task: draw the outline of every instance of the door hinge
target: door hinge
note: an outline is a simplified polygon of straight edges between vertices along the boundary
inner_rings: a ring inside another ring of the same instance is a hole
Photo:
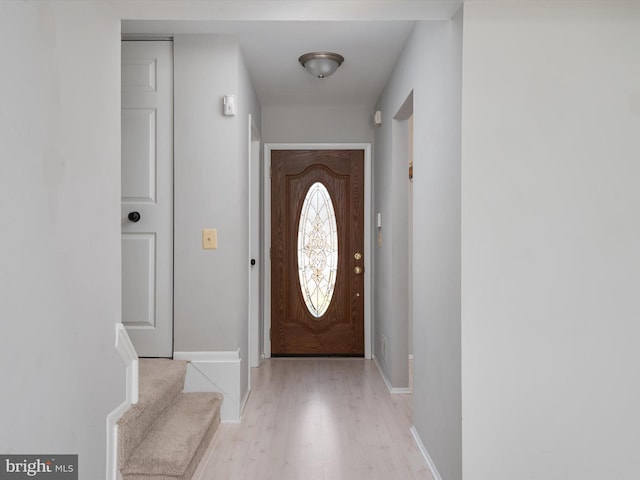
[[[270,165],[270,169],[269,174],[270,178],[272,178],[272,168]]]

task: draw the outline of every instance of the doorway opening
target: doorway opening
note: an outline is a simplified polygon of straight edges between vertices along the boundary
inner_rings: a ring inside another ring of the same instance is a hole
[[[407,349],[408,355],[406,359],[408,381],[407,386],[408,390],[412,392],[413,384],[413,273],[412,265],[413,261],[413,170],[414,166],[413,151],[413,92],[411,92],[397,112],[393,121],[393,147],[394,161],[397,167],[393,170],[403,173],[401,181],[396,183],[401,198],[405,199],[405,211],[397,213],[406,218],[406,230],[400,233],[400,238],[405,238],[406,244],[406,255],[396,259],[399,264],[398,271],[406,272],[406,278],[399,280],[406,285],[406,295],[398,299],[406,305],[396,305],[396,311],[401,312],[400,321],[406,323],[397,331],[406,333]]]
[[[413,123],[413,113],[408,120],[409,135],[408,148],[408,206],[407,210],[408,214],[408,271],[408,303],[409,307],[408,312],[409,374],[409,389],[413,391],[413,318],[414,314],[413,309],[413,293],[414,289],[413,274],[413,178],[413,164],[414,160],[413,149],[414,134]]]
[[[249,197],[249,230],[249,244],[248,248],[249,266],[249,379],[251,372],[251,368],[260,366],[262,359],[263,352],[262,348],[263,328],[262,312],[260,306],[262,305],[264,277],[264,259],[260,251],[260,233],[263,227],[263,217],[260,207],[260,200],[262,196],[262,188],[260,179],[263,174],[261,158],[261,135],[253,116],[249,114],[248,136],[250,140],[248,161],[249,183],[248,187]]]

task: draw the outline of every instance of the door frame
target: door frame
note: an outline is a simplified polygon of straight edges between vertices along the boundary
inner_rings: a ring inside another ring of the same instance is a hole
[[[372,202],[371,143],[264,143],[264,163],[263,204],[264,226],[262,240],[263,244],[264,272],[263,322],[264,339],[263,350],[265,358],[271,358],[271,343],[270,339],[271,321],[271,263],[270,259],[271,239],[271,150],[364,150],[364,200],[365,204],[364,225],[364,258],[365,262],[364,277],[364,358],[371,359],[372,350],[371,346],[372,332],[372,308],[371,283],[373,269],[372,260],[372,236],[371,232],[372,218]]]
[[[254,115],[248,114],[248,202],[249,207],[248,230],[248,269],[249,295],[248,302],[249,306],[248,333],[248,385],[251,386],[251,368],[260,366],[262,358],[261,340],[262,336],[260,320],[261,316],[260,307],[261,290],[260,286],[264,262],[261,256],[261,239],[260,199],[261,150],[262,144],[260,130],[255,121]],[[252,282],[254,271],[258,276],[257,285]],[[250,265],[250,259],[257,259],[257,265]],[[254,179],[258,189],[254,191]],[[252,248],[257,244],[257,252]],[[258,202],[256,206],[255,198]]]

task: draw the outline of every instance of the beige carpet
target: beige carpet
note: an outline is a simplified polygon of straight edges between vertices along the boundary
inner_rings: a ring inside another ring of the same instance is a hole
[[[124,480],[189,480],[197,466],[220,422],[220,408],[222,401],[222,395],[217,393],[183,393],[187,362],[164,359],[141,359],[139,366],[140,379],[138,404],[132,406],[118,422],[119,449],[119,465]]]

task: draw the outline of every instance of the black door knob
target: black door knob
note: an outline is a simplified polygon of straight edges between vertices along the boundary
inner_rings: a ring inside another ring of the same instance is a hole
[[[128,213],[128,220],[129,220],[134,223],[139,221],[141,217],[140,213],[136,211],[135,211]]]

